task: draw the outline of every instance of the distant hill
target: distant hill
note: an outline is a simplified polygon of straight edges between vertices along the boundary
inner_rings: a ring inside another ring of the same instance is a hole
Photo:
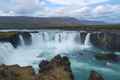
[[[120,24],[109,24],[103,21],[97,21],[83,20],[79,20],[75,18],[69,17],[33,17],[17,16],[0,16],[0,30],[3,29],[64,29],[65,31],[65,29],[69,30],[67,29],[72,30],[109,30],[107,29],[112,30],[117,30],[119,29],[120,31]]]
[[[109,24],[107,22],[101,21],[88,20],[79,20],[80,22],[80,24],[91,25],[98,25],[105,24]]]
[[[75,19],[76,18],[66,17],[32,17],[18,16],[1,16],[0,19],[0,29],[9,28],[14,28],[12,29],[16,28],[20,29],[29,28],[46,28],[57,27],[72,26],[76,26],[80,25],[80,24],[79,20]]]

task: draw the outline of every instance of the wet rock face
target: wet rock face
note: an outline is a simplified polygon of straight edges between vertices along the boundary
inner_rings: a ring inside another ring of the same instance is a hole
[[[0,32],[0,42],[9,42],[14,46],[12,47],[17,48],[20,44],[20,39],[19,35],[21,35],[23,38],[25,45],[30,45],[32,43],[32,39],[30,33],[28,32]]]
[[[29,32],[21,32],[20,35],[22,35],[23,39],[25,43],[25,45],[30,45],[32,42],[32,37]]]
[[[51,62],[47,61],[42,61],[39,66],[40,66],[39,74],[38,75],[38,79],[41,80],[73,80],[73,75],[70,67],[70,63],[68,58],[66,57],[62,57],[59,55],[57,56],[50,61]]]
[[[17,48],[20,43],[20,40],[18,34],[16,34],[16,35],[10,38],[9,37],[9,41],[13,46],[15,48]]]
[[[0,42],[10,42],[13,46],[14,47],[16,48],[20,43],[20,40],[17,32],[0,32]]]
[[[91,34],[91,43],[96,47],[106,50],[116,51],[120,51],[120,34],[116,33],[107,32],[103,32],[101,33],[95,33]]]
[[[100,74],[95,71],[91,71],[90,75],[88,80],[104,80],[104,78],[100,75],[102,74]]]
[[[85,38],[87,34],[86,32],[82,32],[80,33],[81,39],[81,43],[84,43],[85,39]]]

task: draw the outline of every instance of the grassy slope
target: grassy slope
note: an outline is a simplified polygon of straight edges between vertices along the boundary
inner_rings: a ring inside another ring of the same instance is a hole
[[[72,29],[79,30],[81,29],[86,30],[102,30],[100,29],[109,30],[107,29],[112,30],[120,30],[120,24],[116,24],[112,25],[114,24],[109,25],[111,24],[107,25],[108,24],[102,25],[84,25],[80,24],[80,21],[74,18],[64,17],[57,17],[59,18],[55,17],[57,18],[53,17],[45,17],[47,18],[41,17],[32,17],[14,16],[15,17],[11,16],[3,16],[5,17],[0,16],[0,29],[70,29],[74,30]]]
[[[0,39],[3,38],[1,39],[5,38],[9,38],[13,37],[17,35],[16,32],[0,32]]]
[[[108,24],[104,25],[80,25],[76,26],[72,25],[68,26],[60,25],[62,26],[58,25],[54,26],[56,25],[45,26],[41,26],[40,24],[24,23],[6,23],[8,24],[4,23],[0,23],[0,29],[67,29],[74,30],[72,29],[77,30],[120,30],[120,24],[110,24],[106,25]]]
[[[70,26],[64,28],[74,29],[78,29],[79,31],[79,29],[86,30],[120,30],[120,24],[111,24],[107,25],[108,24],[104,25],[88,25],[74,26],[70,27]]]

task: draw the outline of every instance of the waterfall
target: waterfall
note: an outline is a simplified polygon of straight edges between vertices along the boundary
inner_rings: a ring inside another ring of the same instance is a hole
[[[79,32],[78,32],[75,37],[75,42],[78,44],[82,45],[81,37],[81,33]]]
[[[68,54],[73,51],[78,50],[80,50],[83,45],[82,43],[81,45],[81,39],[80,32],[78,31],[40,31],[36,33],[30,33],[32,41],[32,44],[26,47],[25,44],[24,40],[22,36],[23,35],[19,35],[20,43],[21,41],[21,46],[20,46],[17,48],[13,48],[11,44],[9,43],[0,43],[1,47],[0,45],[0,59],[1,63],[14,64],[24,65],[28,65],[28,64],[32,65],[39,64],[34,62],[39,62],[39,61],[47,56],[47,57],[49,56],[53,56],[57,54],[68,53]],[[86,46],[91,45],[90,42],[90,34],[89,32],[86,36],[84,44]],[[87,47],[82,47],[85,48]],[[51,54],[48,53],[53,53]]]
[[[21,46],[25,46],[25,43],[23,38],[22,35],[19,35],[20,43]]]
[[[55,36],[55,41],[57,42],[61,42],[62,38],[62,35],[60,33],[56,33]]]
[[[91,46],[91,42],[90,39],[91,33],[88,33],[85,38],[84,45],[87,46]]]
[[[49,41],[50,38],[49,33],[50,32],[43,32],[42,35],[43,33],[42,39],[43,37],[43,41]]]
[[[10,55],[12,54],[14,49],[12,45],[10,45],[12,44],[8,42],[4,43],[1,43],[0,41],[0,64],[6,63],[9,59]]]
[[[66,32],[68,31],[64,32],[60,31],[62,32],[42,32],[34,33],[30,34],[32,35],[33,38],[34,36],[33,41],[35,39],[40,41],[41,42],[45,42],[43,41],[47,42],[51,42],[51,41],[55,43],[57,42],[60,43],[66,41],[74,41],[76,37],[76,35],[77,37],[78,35],[80,40],[80,36],[79,33],[77,32]]]

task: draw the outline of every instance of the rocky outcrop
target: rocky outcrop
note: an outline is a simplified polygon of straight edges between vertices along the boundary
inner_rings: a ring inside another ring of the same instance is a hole
[[[99,60],[112,61],[116,62],[120,61],[120,56],[117,55],[113,53],[108,52],[110,53],[104,53],[96,54],[95,57],[98,61]]]
[[[38,79],[41,80],[73,80],[73,75],[70,67],[70,63],[68,58],[66,57],[62,57],[59,55],[57,56],[50,61],[51,62],[47,61],[42,61],[39,66],[40,66],[39,74],[38,75]]]
[[[39,66],[40,68],[39,72],[36,74],[31,66],[23,67],[21,67],[17,65],[8,66],[6,65],[1,65],[0,68],[0,80],[73,80],[73,78],[72,71],[71,71],[69,59],[66,57],[62,57],[59,55],[57,56],[50,61],[45,61],[45,60],[41,62]]]
[[[15,75],[12,71],[8,69],[9,68],[4,65],[1,65],[0,68],[0,80],[15,80]]]
[[[92,33],[91,36],[91,43],[96,47],[106,50],[116,51],[120,51],[120,34],[116,32],[117,33],[107,32],[103,32],[99,33]]]
[[[88,80],[104,80],[104,78],[100,75],[102,74],[100,74],[95,71],[91,71],[90,75]]]
[[[33,67],[27,66],[29,67],[21,67],[17,65],[8,66],[4,65],[1,65],[0,68],[0,80],[33,80],[34,76],[34,72],[32,68]]]

